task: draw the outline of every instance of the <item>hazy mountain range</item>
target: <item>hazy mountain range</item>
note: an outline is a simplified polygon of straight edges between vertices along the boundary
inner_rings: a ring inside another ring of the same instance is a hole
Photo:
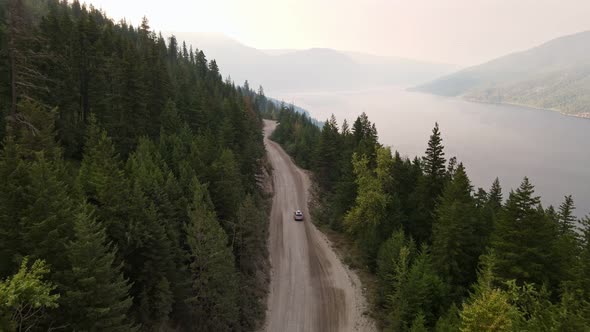
[[[165,35],[174,34],[180,42],[184,41],[205,52],[209,60],[216,59],[224,77],[231,76],[232,80],[240,84],[247,79],[252,87],[263,86],[267,93],[293,91],[311,91],[354,90],[387,85],[413,86],[459,69],[454,65],[431,63],[395,57],[370,55],[324,48],[316,48],[301,50],[261,50],[249,47],[222,34],[212,33],[193,33],[173,32]]]
[[[515,104],[559,111],[566,114],[586,117],[590,117],[590,31],[587,31],[554,39],[543,44],[525,51],[511,54],[498,58],[483,64],[464,69],[456,73],[441,77],[429,83],[417,87],[413,90],[448,96],[461,96],[470,100],[495,103]]]

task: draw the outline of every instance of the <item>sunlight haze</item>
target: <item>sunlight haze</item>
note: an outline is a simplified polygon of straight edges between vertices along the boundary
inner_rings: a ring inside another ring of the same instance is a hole
[[[473,65],[507,53],[525,49],[556,37],[590,29],[590,2],[583,0],[528,0],[510,1],[504,0],[386,1],[288,0],[284,1],[264,0],[247,1],[235,0],[205,1],[162,1],[118,0],[89,0],[91,4],[108,12],[114,18],[125,18],[136,26],[143,15],[147,16],[153,28],[157,30],[197,32],[201,31],[220,32],[232,37],[247,45],[260,49],[303,48],[322,47],[404,57],[462,65]]]

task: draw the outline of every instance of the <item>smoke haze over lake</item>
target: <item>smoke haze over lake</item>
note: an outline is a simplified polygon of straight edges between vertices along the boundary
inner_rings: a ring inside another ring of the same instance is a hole
[[[590,213],[590,157],[586,142],[590,141],[590,120],[565,116],[555,112],[512,106],[474,103],[461,100],[405,91],[398,86],[360,91],[313,93],[303,92],[284,94],[277,97],[307,109],[314,118],[324,121],[334,112],[340,124],[345,117],[350,123],[363,111],[367,113],[370,120],[376,124],[380,142],[409,157],[422,156],[426,149],[428,139],[435,122],[440,124],[447,159],[453,156],[465,164],[473,186],[488,190],[495,177],[499,177],[506,199],[511,188],[517,188],[525,175],[531,179],[546,208],[550,203],[557,207],[563,200],[564,195],[572,194],[577,207],[576,214],[580,216]]]

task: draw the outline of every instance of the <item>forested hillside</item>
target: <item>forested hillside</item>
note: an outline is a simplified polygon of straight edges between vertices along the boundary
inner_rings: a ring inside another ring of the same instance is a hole
[[[590,117],[590,60],[587,55],[590,50],[590,31],[586,31],[575,34],[558,38],[531,49],[507,55],[477,66],[470,67],[453,74],[445,76],[416,88],[416,90],[447,96],[463,96],[467,99],[486,102],[516,104],[559,111],[566,114],[584,117]]]
[[[304,116],[285,109],[277,117],[280,123],[273,138],[287,148],[301,165],[313,170],[316,184],[313,221],[344,233],[353,241],[361,254],[363,265],[379,280],[374,301],[376,314],[386,331],[589,331],[590,324],[590,217],[578,221],[573,214],[574,202],[571,196],[566,197],[559,207],[542,207],[530,181],[525,177],[520,187],[507,193],[502,191],[499,180],[494,181],[489,189],[473,188],[464,165],[455,158],[446,157],[440,128],[435,124],[424,156],[409,159],[378,143],[377,130],[364,113],[351,125],[345,122],[339,127],[334,116],[326,122],[321,130]]]
[[[255,331],[264,315],[268,267],[266,243],[268,201],[259,184],[264,171],[260,111],[266,104],[266,97],[222,79],[215,60],[208,61],[204,53],[172,38],[165,40],[150,29],[146,18],[139,27],[114,22],[97,9],[63,1],[1,0],[0,5],[0,93],[1,126],[0,175],[0,325],[1,331],[168,331]]]

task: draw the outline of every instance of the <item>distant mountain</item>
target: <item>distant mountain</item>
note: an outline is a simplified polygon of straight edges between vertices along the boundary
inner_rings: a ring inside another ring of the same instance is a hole
[[[247,78],[252,86],[263,85],[266,92],[309,91],[344,90],[361,89],[386,85],[394,85],[411,86],[454,71],[458,67],[451,65],[430,63],[393,57],[385,57],[320,48],[301,50],[260,50],[244,45],[233,39],[221,34],[211,33],[191,33],[173,32],[180,42],[184,40],[195,48],[202,49],[211,59],[215,59],[222,70],[223,77],[230,76],[237,83],[243,83]]]
[[[453,74],[442,77],[431,82],[417,87],[413,90],[448,96],[461,96],[469,100],[496,103],[514,104],[559,111],[566,114],[586,117],[590,117],[590,31],[587,31],[558,38],[528,50],[508,55],[477,66],[467,68]]]

